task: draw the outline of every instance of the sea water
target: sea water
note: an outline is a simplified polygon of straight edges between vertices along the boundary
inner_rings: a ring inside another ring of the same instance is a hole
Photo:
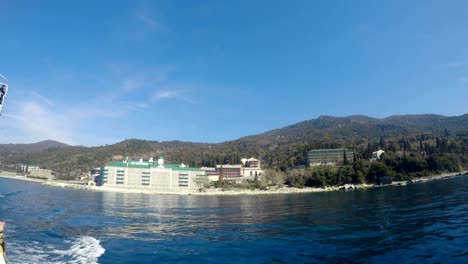
[[[316,193],[259,195],[253,196],[189,196],[102,192],[66,189],[44,186],[37,183],[0,178],[0,219],[7,221],[6,240],[10,263],[242,263],[451,263],[468,263],[468,175],[430,182],[359,190]]]

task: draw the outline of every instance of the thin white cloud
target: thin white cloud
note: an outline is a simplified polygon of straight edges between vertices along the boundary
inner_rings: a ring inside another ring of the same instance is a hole
[[[9,131],[21,136],[23,142],[35,142],[47,139],[57,140],[65,143],[72,144],[76,143],[74,134],[75,128],[73,120],[62,114],[54,112],[49,106],[37,101],[33,100],[31,101],[23,101],[13,114],[8,114],[7,117],[15,121]]]
[[[93,102],[92,100],[75,104],[57,105],[45,97],[34,91],[29,91],[24,93],[21,97],[11,96],[8,106],[8,111],[4,113],[4,131],[0,131],[0,142],[5,143],[31,143],[49,139],[55,140],[69,144],[84,144],[83,140],[92,136],[87,134],[92,123],[101,118],[118,118],[125,114],[125,109],[116,104],[109,104],[101,102]]]
[[[90,120],[90,119],[105,118],[114,118],[118,117],[122,115],[122,113],[121,109],[116,106],[98,107],[90,105],[83,107],[82,106],[69,108],[70,116],[73,116],[73,118],[85,119]]]
[[[113,103],[130,96],[134,93],[146,90],[150,87],[159,86],[171,81],[167,78],[170,72],[174,71],[175,65],[159,65],[150,69],[138,70],[131,69],[131,67],[125,64],[109,63],[105,66],[112,72],[111,77],[101,86],[108,87],[108,91],[104,94],[97,96],[97,100],[102,102]]]
[[[145,78],[143,75],[139,76],[120,76],[115,78],[121,79],[119,83],[117,83],[114,81],[107,82],[104,86],[108,87],[108,92],[96,96],[96,101],[107,103],[116,103],[116,101],[127,95],[140,89],[144,86],[145,82]]]
[[[169,31],[167,27],[163,25],[147,12],[147,11],[143,9],[139,9],[134,12],[134,14],[135,18],[151,30],[156,31],[160,31],[164,32]]]
[[[78,83],[78,78],[73,76],[66,80],[58,80],[47,84],[43,87],[39,87],[24,80],[22,85],[17,85],[12,92],[3,115],[5,125],[0,130],[0,143],[30,143],[48,139],[57,140],[69,144],[80,144],[89,145],[91,140],[95,146],[104,138],[119,137],[118,133],[113,133],[112,130],[95,133],[90,133],[94,124],[103,120],[108,124],[121,120],[133,112],[154,111],[155,103],[165,100],[194,103],[194,85],[177,83],[171,76],[178,68],[174,65],[159,65],[151,68],[141,69],[133,69],[129,66],[120,67],[118,64],[109,66],[109,74],[91,75],[91,81],[89,89],[95,91],[79,101],[75,98],[64,98],[59,101],[54,101],[39,92],[50,86],[59,86],[68,89],[74,89],[73,84],[69,87],[66,85]]]
[[[120,62],[110,62],[105,65],[106,70],[113,74],[118,75],[124,74],[124,73],[129,71],[130,70],[130,66],[128,64]]]
[[[127,109],[132,111],[136,111],[148,108],[150,106],[146,103],[137,103],[135,104],[128,104],[126,107]]]
[[[140,88],[142,84],[142,80],[141,80],[134,78],[129,78],[123,81],[122,89],[126,92],[131,92],[136,90]]]
[[[158,101],[165,100],[176,99],[180,101],[184,101],[193,104],[198,104],[199,102],[194,93],[195,88],[191,85],[185,85],[175,84],[166,88],[160,89],[154,92],[150,96],[150,102],[154,103]]]
[[[45,103],[49,106],[55,106],[55,105],[51,100],[40,94],[34,91],[30,92],[35,96],[42,100]]]
[[[444,63],[439,65],[440,68],[450,68],[448,69],[460,68],[466,65],[466,63],[460,61],[456,61],[454,62]]]
[[[159,90],[154,93],[151,98],[153,101],[165,99],[176,98],[174,97],[179,97],[183,94],[180,91],[176,90]]]

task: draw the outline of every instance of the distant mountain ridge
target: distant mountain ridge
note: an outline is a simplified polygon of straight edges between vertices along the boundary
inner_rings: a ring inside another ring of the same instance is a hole
[[[347,141],[365,138],[390,137],[411,133],[431,133],[436,134],[441,133],[446,129],[454,133],[462,133],[468,131],[468,114],[459,116],[447,117],[441,115],[427,114],[425,115],[396,115],[381,119],[357,115],[345,117],[323,116],[281,128],[268,131],[261,134],[241,138],[235,141],[254,141],[277,140],[281,138],[283,142],[291,142],[303,140],[322,141]]]
[[[39,152],[52,148],[59,148],[70,147],[70,145],[56,141],[52,140],[46,140],[35,143],[25,144],[0,144],[0,157],[5,157],[17,154],[32,153]]]
[[[200,143],[176,141],[169,141],[163,142],[134,139],[127,140],[106,146],[93,147],[71,146],[55,141],[47,141],[34,144],[13,144],[14,148],[9,144],[0,146],[0,155],[3,147],[10,146],[8,158],[4,161],[11,164],[17,162],[30,162],[59,172],[76,173],[86,171],[93,167],[101,166],[112,160],[121,159],[126,156],[130,158],[147,158],[151,156],[156,156],[163,153],[167,161],[175,163],[182,162],[193,166],[208,165],[213,165],[213,159],[217,164],[234,162],[240,157],[256,157],[262,159],[265,165],[277,166],[280,164],[290,166],[303,162],[305,150],[312,148],[361,146],[383,138],[387,140],[397,140],[403,136],[426,134],[439,136],[445,133],[456,134],[468,134],[468,114],[449,117],[431,114],[424,115],[396,115],[381,119],[358,115],[343,117],[323,116],[259,134],[220,143]]]

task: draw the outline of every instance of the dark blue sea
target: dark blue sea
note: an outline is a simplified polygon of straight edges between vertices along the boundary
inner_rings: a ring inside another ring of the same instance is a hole
[[[359,190],[302,194],[288,194],[245,196],[189,196],[132,194],[85,191],[43,186],[36,183],[0,178],[0,218],[8,222],[6,234],[7,247],[10,263],[361,263],[468,263],[468,175],[424,183]]]

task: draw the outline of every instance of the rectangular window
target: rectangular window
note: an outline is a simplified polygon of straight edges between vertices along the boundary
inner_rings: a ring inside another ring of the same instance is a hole
[[[152,174],[148,171],[143,171],[142,173],[141,180],[141,184],[142,186],[146,186],[150,185],[150,174]]]
[[[178,179],[178,183],[179,187],[188,187],[189,185],[189,175],[187,174],[179,174]]]
[[[117,177],[116,180],[116,184],[124,184],[124,178],[122,177]]]
[[[118,185],[122,185],[124,184],[125,170],[121,169],[117,169],[116,172],[116,184]]]

